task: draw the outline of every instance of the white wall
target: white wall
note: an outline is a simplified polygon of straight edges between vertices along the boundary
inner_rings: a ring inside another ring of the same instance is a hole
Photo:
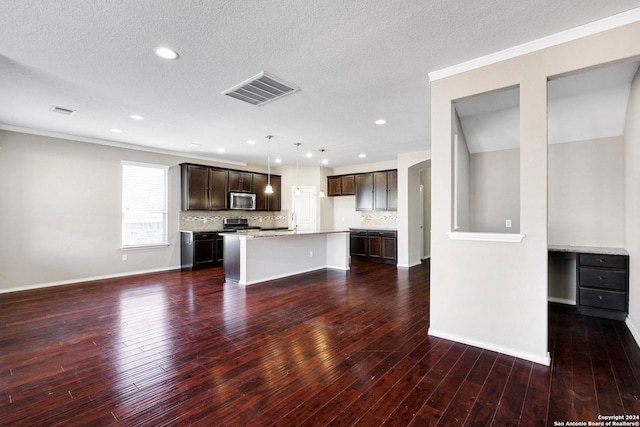
[[[520,149],[511,149],[473,154],[470,157],[470,210],[471,230],[475,232],[518,233],[520,229],[520,165],[519,161],[520,155]],[[507,228],[505,220],[511,220],[512,227]]]
[[[420,171],[420,182],[423,189],[423,241],[423,258],[427,258],[430,257],[431,214],[431,167],[428,167]]]
[[[454,123],[453,127],[454,137],[453,144],[455,144],[454,149],[454,159],[453,178],[454,192],[453,196],[455,203],[452,221],[453,229],[460,231],[471,231],[471,225],[470,219],[471,215],[470,195],[471,187],[470,174],[471,170],[469,149],[466,140],[459,118],[454,110]]]
[[[140,272],[180,268],[179,230],[180,194],[180,176],[179,163],[190,162],[225,167],[229,165],[154,153],[6,131],[0,131],[0,292],[85,280],[91,278],[125,275]],[[121,251],[121,160],[169,165],[169,247]],[[230,168],[264,171],[260,166],[242,168],[235,166]],[[128,261],[122,261],[122,253],[128,254]]]
[[[623,138],[617,137],[549,145],[549,203],[548,207],[549,229],[549,244],[585,246],[624,247],[625,197],[624,184],[625,164]]]
[[[627,221],[625,229],[624,246],[630,254],[630,265],[629,284],[630,288],[629,313],[627,324],[632,332],[636,341],[640,346],[640,219],[640,162],[640,70],[634,78],[628,104],[625,127],[624,140],[625,166],[625,198],[626,202],[625,211]]]
[[[606,63],[640,56],[640,45],[627,42],[640,38],[640,22],[628,25],[441,79],[432,82],[432,175],[433,189],[430,324],[429,333],[538,362],[548,364],[548,317],[547,192],[547,81],[551,77]],[[520,87],[521,134],[520,147],[520,230],[524,237],[520,243],[514,243],[450,239],[452,211],[451,131],[452,127],[452,100],[516,85]]]

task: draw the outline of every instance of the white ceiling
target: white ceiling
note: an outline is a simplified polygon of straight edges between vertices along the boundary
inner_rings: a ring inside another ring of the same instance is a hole
[[[639,67],[639,62],[629,62],[594,69],[551,80],[548,85],[548,142],[552,144],[620,136],[623,134],[631,83]],[[518,87],[479,95],[456,101],[456,111],[459,117],[469,151],[476,153],[518,148],[520,139],[520,129],[519,90]]]
[[[203,157],[258,164],[266,163],[266,134],[275,135],[271,145],[272,157],[281,157],[284,164],[295,164],[295,142],[302,143],[301,152],[314,152],[314,159],[301,158],[300,164],[317,164],[320,148],[325,148],[330,167],[396,159],[397,154],[430,149],[430,93],[427,73],[639,7],[640,0],[540,0],[532,2],[457,0],[310,1],[256,0],[181,1],[169,0],[106,1],[66,0],[0,0],[0,127],[74,136],[86,141],[127,144]],[[269,72],[302,89],[298,92],[257,108],[220,93],[263,71]],[[154,56],[154,48],[162,45],[178,50],[180,58],[172,62]],[[72,117],[49,112],[51,105],[78,110]],[[373,124],[378,117],[388,120],[383,127]],[[146,120],[134,121],[128,116],[140,113]],[[254,147],[245,143],[248,139],[257,140]],[[113,127],[123,130],[118,135],[110,131]],[[357,158],[359,153],[367,153],[366,159]],[[202,144],[194,149],[190,143]]]

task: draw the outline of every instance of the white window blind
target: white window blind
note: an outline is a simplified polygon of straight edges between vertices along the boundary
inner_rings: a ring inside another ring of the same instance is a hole
[[[122,247],[167,245],[167,166],[137,163],[122,162]]]

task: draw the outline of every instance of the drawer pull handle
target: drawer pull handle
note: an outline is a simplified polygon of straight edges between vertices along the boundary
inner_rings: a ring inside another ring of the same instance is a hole
[[[600,300],[603,300],[604,299],[603,296],[599,295],[596,297]]]
[[[603,259],[598,259],[599,264],[600,263],[604,263],[606,261]]]
[[[601,276],[597,276],[597,279],[600,280],[605,280],[605,277]]]

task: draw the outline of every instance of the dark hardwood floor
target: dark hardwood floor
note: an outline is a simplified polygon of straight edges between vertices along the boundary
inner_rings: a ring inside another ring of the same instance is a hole
[[[429,425],[522,426],[554,425],[554,421],[597,421],[599,415],[640,415],[640,351],[623,323],[580,316],[569,307],[550,306],[550,349],[554,365],[547,367],[481,349],[427,336],[429,317],[429,264],[398,270],[393,266],[356,262],[350,272],[321,271],[244,288],[225,282],[221,269],[152,274],[0,295],[0,424],[14,426],[144,425],[303,426],[425,426]]]

